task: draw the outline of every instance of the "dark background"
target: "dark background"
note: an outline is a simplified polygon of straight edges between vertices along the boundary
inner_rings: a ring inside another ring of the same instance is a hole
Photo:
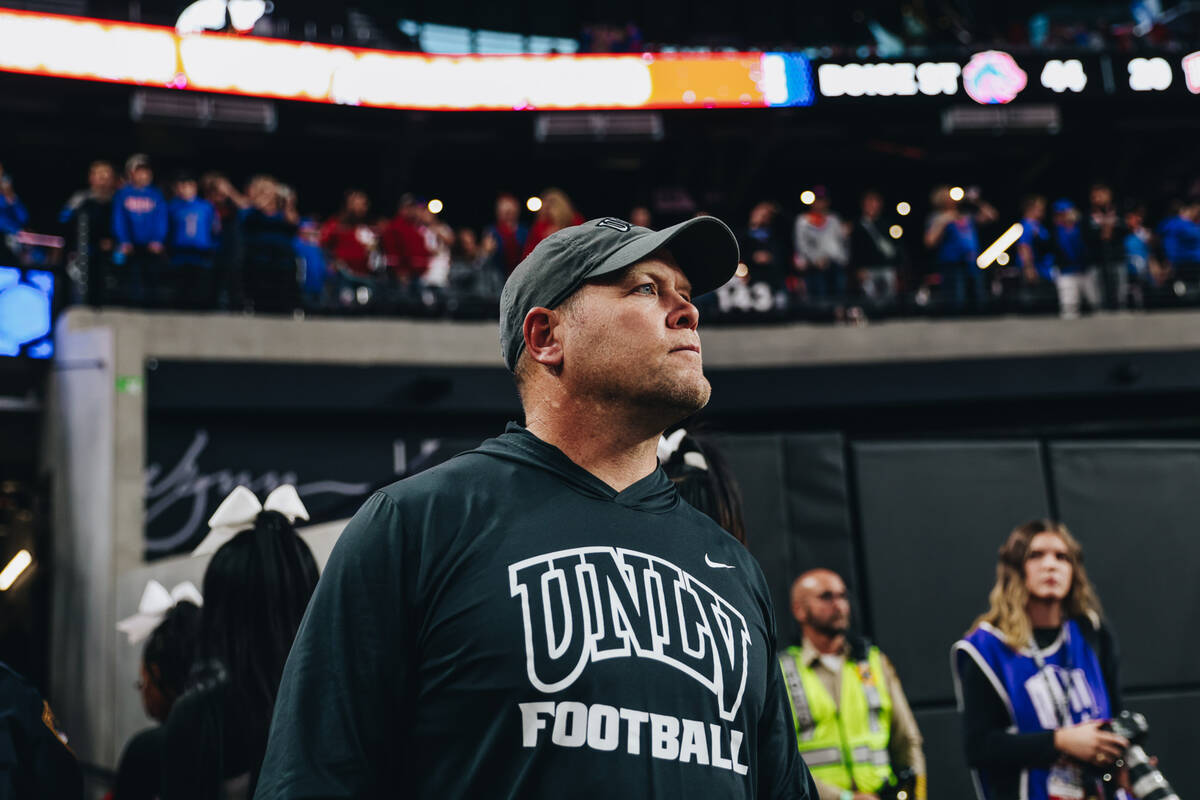
[[[817,565],[843,574],[853,594],[856,627],[876,640],[895,663],[926,740],[932,798],[970,797],[950,670],[949,647],[985,609],[998,547],[1014,525],[1046,514],[1063,519],[1086,547],[1086,565],[1120,643],[1126,704],[1151,720],[1150,749],[1182,797],[1200,793],[1200,779],[1187,769],[1199,739],[1191,724],[1200,712],[1200,649],[1190,632],[1200,620],[1200,591],[1193,577],[1200,555],[1194,488],[1200,481],[1200,350],[1067,359],[1042,358],[905,364],[906,381],[892,378],[887,365],[761,370],[713,370],[714,402],[691,426],[713,436],[730,459],[743,490],[750,546],[772,586],[783,644],[796,638],[786,595],[794,575]],[[158,361],[148,375],[148,463],[174,463],[200,427],[211,439],[199,465],[202,472],[297,473],[301,481],[336,476],[343,465],[358,464],[350,478],[382,486],[498,432],[519,411],[508,374],[498,369],[257,365]],[[359,497],[328,497],[311,500],[315,517],[331,519],[354,511]],[[403,441],[409,457],[425,448],[429,460],[395,469],[395,441]],[[210,510],[225,496],[212,488]]]

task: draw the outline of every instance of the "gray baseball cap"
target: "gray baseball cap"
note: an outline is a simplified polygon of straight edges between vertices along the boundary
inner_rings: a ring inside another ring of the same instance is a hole
[[[518,358],[524,347],[523,324],[528,311],[535,307],[556,308],[587,281],[632,266],[660,248],[669,248],[676,262],[692,284],[693,298],[714,290],[732,278],[738,264],[739,250],[736,238],[726,224],[713,217],[703,215],[659,231],[636,226],[614,217],[595,219],[559,231],[544,239],[515,269],[504,286],[500,301],[500,335],[502,355],[510,371],[515,371]]]

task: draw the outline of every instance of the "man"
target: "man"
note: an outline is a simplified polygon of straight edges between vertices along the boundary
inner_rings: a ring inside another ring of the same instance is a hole
[[[168,230],[168,219],[165,199],[159,190],[152,185],[153,175],[148,156],[136,154],[127,159],[126,168],[128,183],[115,194],[113,206],[113,229],[117,247],[114,272],[118,279],[119,295],[122,300],[133,305],[158,305],[163,282],[164,260],[164,244]]]
[[[714,522],[684,502],[655,459],[661,431],[705,406],[711,389],[703,373],[693,296],[726,282],[737,264],[737,244],[725,224],[706,216],[655,233],[609,217],[566,228],[542,241],[511,275],[501,298],[501,351],[518,384],[527,422],[444,464],[377,492],[351,521],[326,566],[286,665],[256,797],[556,798],[816,798],[814,787],[797,753],[783,683],[774,661],[774,622],[767,583],[749,552]]]
[[[219,219],[213,205],[207,200],[198,196],[198,186],[194,177],[187,173],[178,173],[173,183],[173,197],[168,203],[170,264],[171,268],[173,303],[184,308],[212,310],[216,302],[213,268],[214,255],[218,245]]]
[[[861,215],[851,232],[851,252],[863,296],[873,309],[888,309],[896,304],[899,288],[899,273],[903,265],[905,254],[898,241],[891,237],[888,221],[883,216],[883,196],[876,190],[868,190],[861,198]]]
[[[1125,231],[1121,217],[1115,205],[1112,189],[1104,183],[1094,183],[1090,189],[1089,198],[1090,205],[1089,212],[1083,223],[1085,245],[1101,285],[1105,307],[1111,311],[1124,307],[1128,288],[1127,274],[1125,269],[1124,248]]]
[[[1193,198],[1175,204],[1175,213],[1161,224],[1158,230],[1165,261],[1165,270],[1174,279],[1195,285],[1196,280],[1200,275],[1200,198]]]
[[[741,250],[749,270],[749,281],[755,283],[762,282],[767,284],[773,293],[784,292],[790,271],[786,254],[786,243],[779,237],[775,228],[775,220],[779,210],[775,203],[768,201],[759,201],[751,210],[746,227],[740,241]]]
[[[977,190],[972,188],[968,194],[957,196],[966,199],[966,204],[956,200],[950,186],[938,186],[931,192],[931,201],[934,211],[927,224],[924,236],[924,245],[933,252],[935,268],[940,274],[942,291],[946,302],[955,314],[966,311],[969,291],[974,310],[981,311],[986,308],[989,291],[983,272],[977,268],[976,261],[979,251],[977,225],[995,221],[998,215],[993,206],[981,200]]]
[[[527,226],[520,223],[520,208],[516,197],[510,193],[502,193],[497,198],[495,204],[495,223],[484,230],[482,245],[483,250],[489,257],[489,264],[501,278],[506,278],[516,267],[520,261],[529,231]]]
[[[1027,286],[1034,286],[1054,280],[1054,254],[1050,233],[1043,223],[1045,212],[1045,199],[1038,195],[1031,195],[1024,198],[1021,203],[1022,215],[1022,232],[1017,244],[1017,249],[1023,280]]]
[[[803,275],[809,303],[823,303],[831,299],[836,317],[843,315],[847,280],[845,271],[849,256],[847,238],[841,219],[831,211],[830,199],[824,187],[818,186],[813,190],[815,197],[809,209],[797,216],[794,227],[794,265]]]
[[[1099,309],[1101,297],[1098,271],[1090,265],[1086,244],[1079,222],[1078,212],[1070,200],[1060,199],[1052,205],[1053,220],[1052,239],[1055,263],[1059,269],[1055,280],[1059,301],[1061,319],[1077,319],[1080,315],[1081,299],[1086,301],[1090,310],[1095,311]]]
[[[814,776],[821,800],[867,800],[878,797],[881,789],[895,783],[897,774],[910,769],[916,776],[915,796],[920,800],[926,797],[925,772],[922,738],[893,667],[879,649],[863,639],[849,636],[850,608],[845,584],[839,575],[827,569],[813,569],[799,576],[792,585],[792,613],[802,628],[802,645],[789,647],[779,658],[788,688],[796,729],[799,749]]]
[[[113,220],[113,196],[117,189],[117,178],[113,167],[108,161],[98,160],[89,165],[88,188],[72,194],[60,213],[59,221],[65,228],[69,244],[69,273],[78,280],[83,299],[90,305],[99,306],[107,303],[111,290],[111,259],[114,243],[112,224]]]

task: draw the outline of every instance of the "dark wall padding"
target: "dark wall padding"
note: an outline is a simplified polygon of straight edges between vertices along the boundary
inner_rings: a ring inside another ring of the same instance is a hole
[[[1126,698],[1126,707],[1145,715],[1150,725],[1150,735],[1144,746],[1148,753],[1159,759],[1159,768],[1181,798],[1200,798],[1200,773],[1196,768],[1196,756],[1200,741],[1200,732],[1197,728],[1197,721],[1200,717],[1200,690],[1183,693],[1156,693],[1132,694]]]
[[[1125,686],[1146,688],[1200,684],[1200,591],[1200,442],[1055,443],[1051,449],[1054,482],[1061,518],[1084,545],[1087,568],[1119,640],[1122,656],[1122,682]]]
[[[741,486],[750,549],[761,565],[770,586],[776,612],[780,646],[791,644],[797,637],[788,597],[792,580],[803,570],[818,566],[829,567],[844,575],[853,593],[857,586],[851,541],[842,436],[835,434],[807,435],[732,435],[716,437],[715,442],[725,455]]]
[[[969,771],[966,766],[960,713],[951,707],[913,712],[922,734],[928,773],[929,797],[933,800],[972,800],[976,797]]]
[[[949,649],[986,605],[987,595],[994,581],[996,550],[1016,523],[1048,513],[1039,447],[1036,442],[907,443],[860,443],[853,446],[865,576],[875,639],[896,665],[911,703],[952,702],[953,686],[949,668]]]

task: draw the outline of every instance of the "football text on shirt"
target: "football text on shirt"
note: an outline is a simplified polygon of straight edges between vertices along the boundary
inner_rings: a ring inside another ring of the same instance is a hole
[[[562,550],[523,560],[509,567],[511,595],[521,600],[528,678],[540,692],[553,693],[571,686],[592,662],[616,658],[636,658],[657,661],[679,670],[715,695],[721,719],[734,721],[742,701],[747,679],[747,653],[751,639],[745,618],[736,608],[691,575],[662,558],[622,548],[586,547]]]
[[[574,701],[551,702],[550,701],[520,703],[523,747],[535,748],[546,729],[552,743],[562,747],[587,748],[600,751],[614,751],[622,748],[631,755],[647,754],[652,758],[698,764],[731,771],[739,775],[746,775],[750,769],[739,758],[744,736],[743,732],[711,723],[601,704],[588,705]]]

